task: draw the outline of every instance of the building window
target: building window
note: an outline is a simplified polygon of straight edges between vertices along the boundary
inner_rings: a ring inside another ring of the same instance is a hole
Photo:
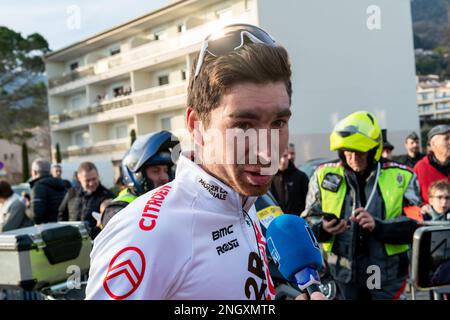
[[[72,72],[76,70],[77,68],[78,70],[79,64],[78,62],[74,62],[70,64],[70,71],[72,71]]]
[[[82,105],[82,96],[80,95],[76,95],[78,96],[73,96],[71,99],[71,109],[73,110],[77,110],[81,109]]]
[[[117,139],[126,138],[128,135],[128,124],[124,123],[125,124],[119,124],[115,125],[114,131],[115,133],[115,138]]]
[[[183,22],[183,24],[178,24],[177,29],[179,34],[180,33],[186,32],[186,26]]]
[[[446,103],[438,103],[436,108],[439,110],[448,109],[449,107],[450,106]]]
[[[224,9],[218,10],[217,9],[216,14],[217,19],[222,20],[224,20],[232,18],[232,12],[231,8],[228,8]]]
[[[4,159],[5,161],[8,160],[8,155],[6,154],[4,154]]]
[[[167,32],[163,31],[159,31],[161,32],[155,32],[153,35],[154,40],[166,40],[168,37]]]
[[[124,92],[123,87],[124,86],[121,86],[113,88],[113,96],[116,97],[122,96]]]
[[[181,78],[182,80],[186,80],[187,76],[186,74],[186,70],[181,70]]]
[[[110,50],[110,55],[112,56],[118,54],[120,54],[121,50],[120,48],[114,48]]]
[[[166,117],[161,119],[161,129],[164,130],[170,131],[171,129],[171,119],[170,117]]]
[[[161,86],[169,84],[169,76],[167,75],[161,75],[163,76],[159,76],[158,79],[159,86]]]
[[[83,131],[78,131],[80,132],[75,132],[73,135],[73,139],[74,145],[79,146],[84,146],[85,142],[84,133]]]

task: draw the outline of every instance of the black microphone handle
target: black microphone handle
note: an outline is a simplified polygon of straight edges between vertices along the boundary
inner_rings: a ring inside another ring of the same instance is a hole
[[[309,297],[311,297],[311,295],[315,292],[321,292],[321,290],[320,290],[318,285],[317,284],[313,284],[311,285],[306,289],[308,293]]]

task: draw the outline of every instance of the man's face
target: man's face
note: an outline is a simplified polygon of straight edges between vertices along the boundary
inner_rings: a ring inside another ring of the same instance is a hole
[[[344,153],[345,158],[348,165],[354,172],[364,172],[368,166],[368,152],[362,152],[346,150]]]
[[[450,158],[450,132],[448,133],[439,135],[435,135],[431,140],[430,143],[432,152],[433,152],[438,159],[446,159],[447,162]]]
[[[77,176],[78,176],[79,181],[82,188],[86,193],[91,193],[95,192],[99,185],[99,178],[98,173],[94,168],[93,170],[85,171],[78,172]]]
[[[287,150],[285,150],[282,154],[280,158],[279,165],[279,170],[282,171],[286,170],[288,168],[289,162],[289,154]]]
[[[438,214],[445,214],[450,208],[450,194],[445,190],[436,190],[432,196],[429,200],[430,204],[433,208]]]
[[[409,155],[417,155],[419,152],[419,140],[409,139],[407,139],[405,145],[405,147]]]
[[[295,148],[293,147],[288,147],[288,160],[293,163],[295,163]]]
[[[165,184],[170,181],[169,180],[168,167],[167,165],[156,165],[152,166],[149,166],[145,168],[145,173],[148,179],[149,179],[153,182],[154,188],[156,188]]]
[[[61,168],[57,167],[53,167],[51,171],[52,176],[56,178],[61,178],[62,174],[62,172]]]
[[[228,185],[243,196],[258,196],[267,192],[272,179],[278,168],[278,162],[281,152],[286,149],[289,137],[288,122],[291,114],[289,99],[284,82],[280,82],[264,84],[244,83],[232,86],[222,97],[218,107],[210,112],[208,127],[199,129],[204,140],[202,165],[205,170]],[[235,139],[226,139],[227,134],[236,134],[242,138],[242,133],[254,132],[257,140],[252,142],[247,137],[241,140],[245,142],[239,149]],[[234,161],[216,161],[219,163],[208,163],[208,155],[216,154],[221,152],[224,154],[221,160],[234,159]],[[211,136],[211,129],[215,129],[216,134],[220,133],[222,140],[222,146],[208,141]],[[278,138],[271,136],[271,129],[275,129]],[[258,161],[250,161],[251,157]]]
[[[382,150],[382,157],[386,159],[392,159],[392,150],[390,149],[386,149],[388,148]]]

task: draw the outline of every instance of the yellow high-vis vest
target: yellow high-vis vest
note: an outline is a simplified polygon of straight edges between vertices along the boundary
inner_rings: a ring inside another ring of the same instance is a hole
[[[319,168],[317,172],[318,183],[321,194],[322,211],[336,215],[339,219],[343,210],[343,205],[347,190],[347,186],[344,174],[344,166],[341,164],[330,164]],[[403,196],[413,175],[412,172],[398,168],[391,167],[386,169],[381,169],[378,181],[378,185],[385,205],[385,220],[394,219],[402,214],[403,206]],[[329,173],[342,177],[342,182],[335,192],[322,188],[322,183],[325,177]],[[408,251],[410,246],[406,244],[397,245],[385,243],[386,254],[390,256]],[[331,252],[335,238],[334,234],[329,241],[323,243],[323,247],[326,252]]]

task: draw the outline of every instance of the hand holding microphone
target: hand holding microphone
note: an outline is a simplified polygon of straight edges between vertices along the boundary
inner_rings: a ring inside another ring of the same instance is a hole
[[[280,272],[287,281],[295,282],[302,291],[306,290],[311,298],[317,300],[326,300],[325,296],[319,290],[320,280],[318,273],[322,266],[322,257],[318,243],[312,231],[306,221],[297,216],[291,215],[281,215],[272,221],[267,230],[266,237],[268,249],[272,257],[277,264]]]

